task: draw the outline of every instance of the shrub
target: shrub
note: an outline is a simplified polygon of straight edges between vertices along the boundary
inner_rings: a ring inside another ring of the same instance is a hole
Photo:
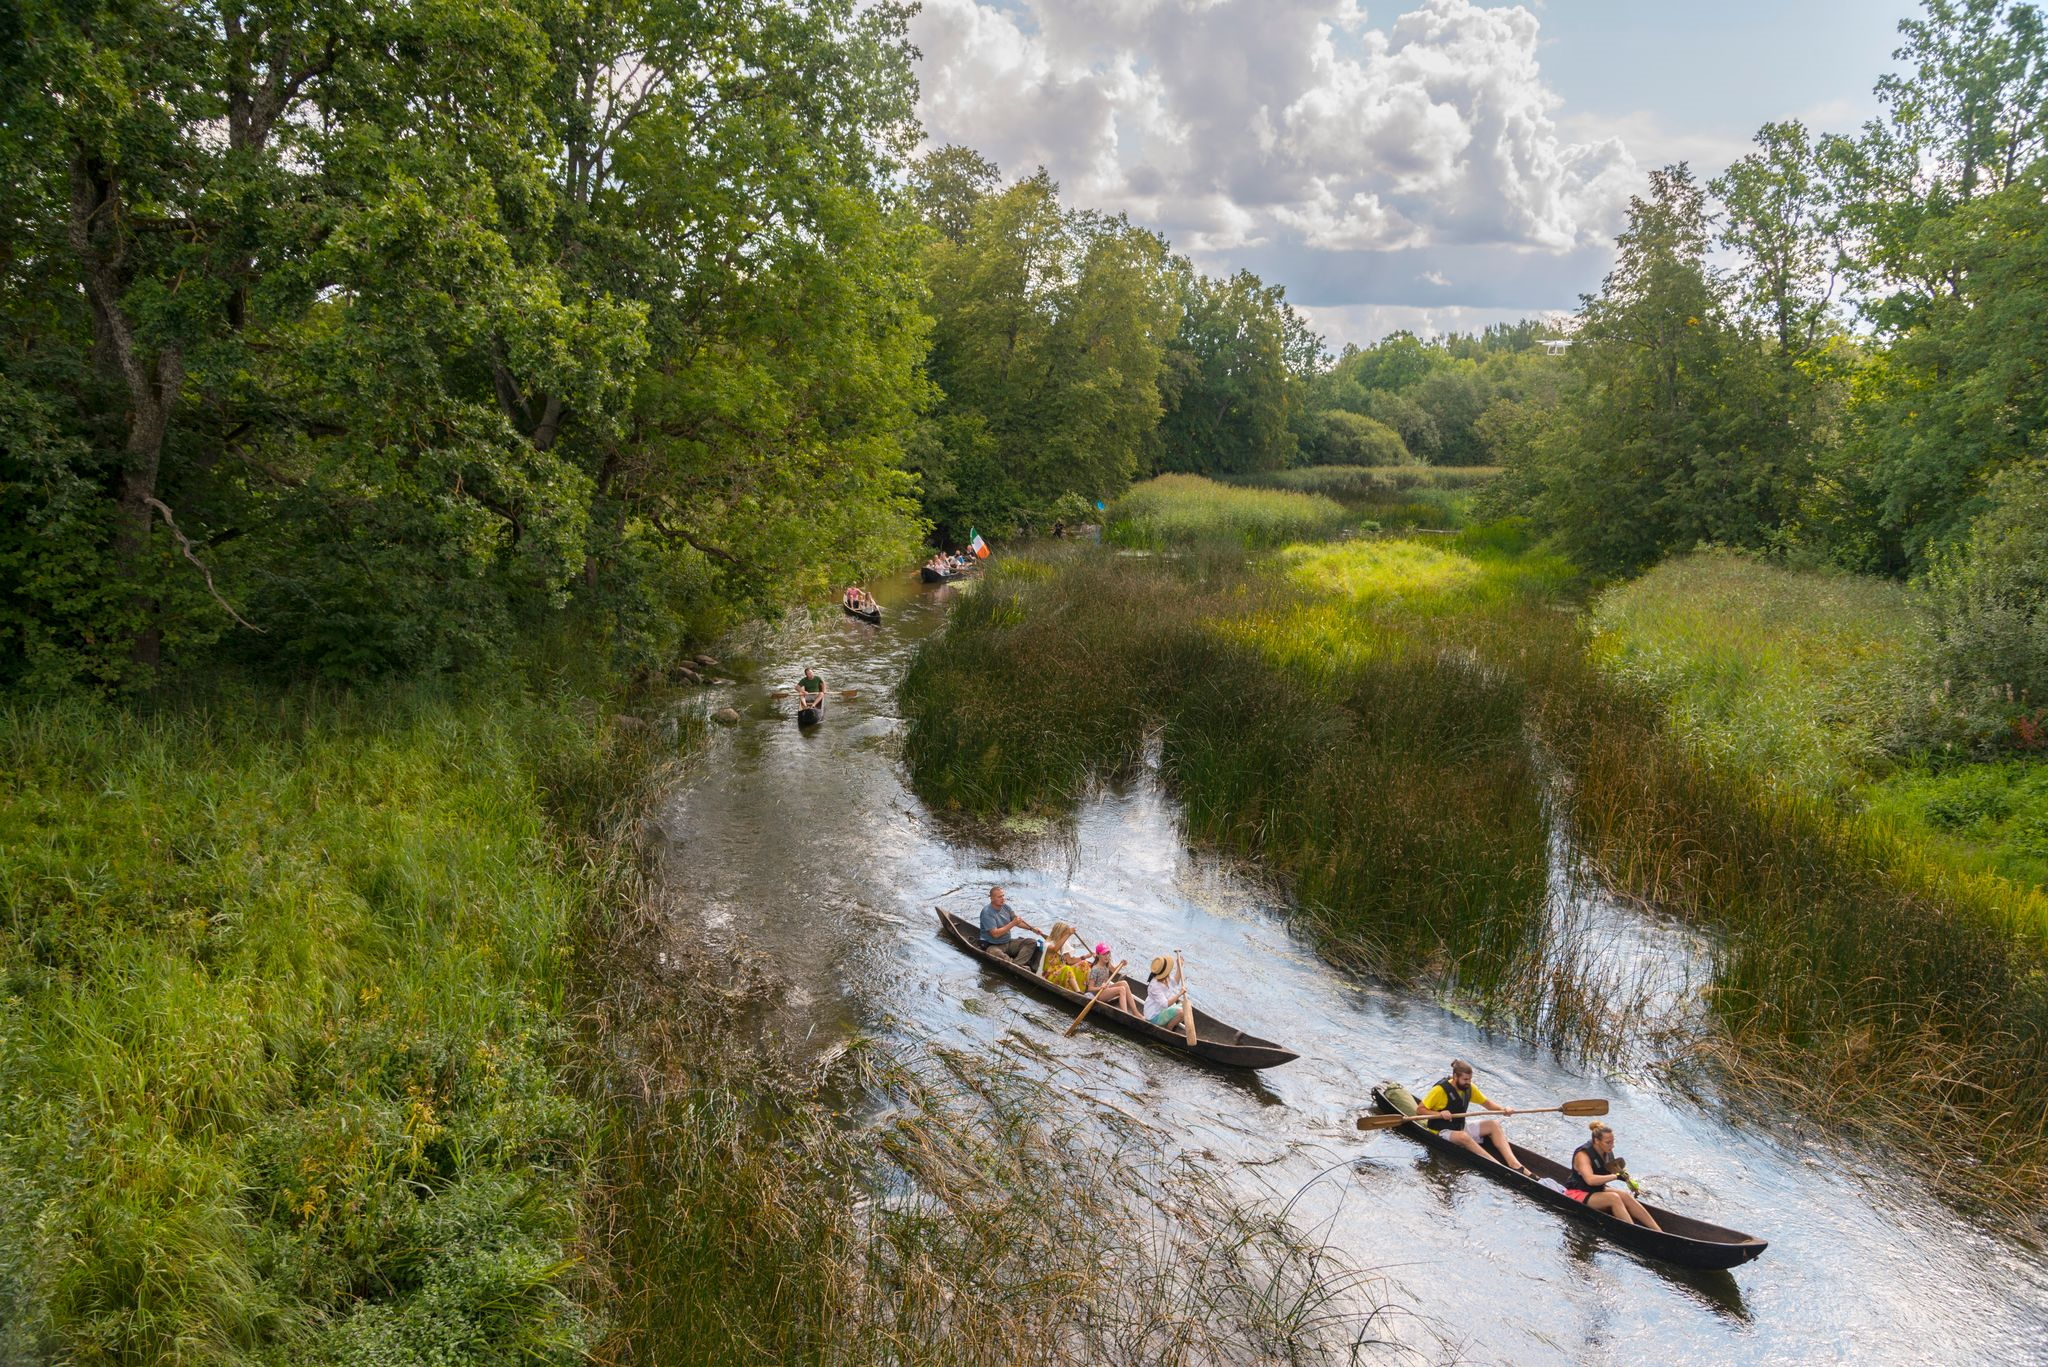
[[[1927,577],[1933,611],[1933,645],[1921,683],[1930,738],[1981,748],[2009,745],[2032,750],[2048,699],[2048,461],[2035,461],[2004,472],[1990,484],[1990,507],[1973,523],[1965,546],[1936,560]]]

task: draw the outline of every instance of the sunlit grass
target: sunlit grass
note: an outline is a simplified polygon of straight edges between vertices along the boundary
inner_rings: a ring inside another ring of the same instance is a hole
[[[1193,475],[1164,475],[1133,487],[1110,508],[1105,536],[1115,544],[1144,549],[1157,549],[1218,541],[1245,548],[1272,546],[1290,541],[1330,535],[1343,526],[1350,516],[1340,504],[1321,495],[1234,487]]]

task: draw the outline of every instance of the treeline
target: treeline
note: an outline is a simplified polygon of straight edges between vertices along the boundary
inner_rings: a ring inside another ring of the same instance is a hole
[[[913,165],[915,88],[903,6],[839,1],[607,7],[468,0],[442,5],[88,3],[10,7],[0,23],[0,413],[0,688],[147,687],[169,668],[209,667],[350,680],[442,671],[496,658],[515,641],[549,633],[599,643],[621,669],[656,669],[689,639],[913,556],[917,540],[1081,517],[1140,473],[1186,461],[1270,467],[1292,457],[1292,415],[1320,347],[1275,291],[1248,276],[1207,281],[1142,227],[1062,207],[1043,172],[1008,186],[972,152],[947,148]]]

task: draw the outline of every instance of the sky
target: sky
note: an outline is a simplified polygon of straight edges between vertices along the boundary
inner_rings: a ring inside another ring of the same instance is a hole
[[[1120,213],[1160,231],[1209,274],[1249,269],[1280,286],[1335,349],[1405,328],[1431,335],[1572,308],[1605,275],[1629,197],[1645,188],[1648,170],[1681,159],[1709,177],[1741,155],[1762,122],[1799,117],[1815,130],[1851,131],[1878,111],[1871,87],[1891,62],[1898,20],[1915,11],[1913,0],[1529,0],[1398,0],[924,0],[910,33],[920,51],[921,115],[930,145],[969,144],[1016,178],[1045,165],[1071,205]]]

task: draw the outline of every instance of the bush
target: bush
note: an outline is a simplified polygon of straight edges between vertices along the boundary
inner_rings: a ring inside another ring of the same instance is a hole
[[[1982,749],[2004,746],[2039,750],[2048,709],[2048,461],[2035,461],[2003,472],[1989,487],[1991,506],[1972,525],[1968,541],[1957,551],[1937,558],[1927,578],[1933,612],[1933,643],[1922,684],[1927,703],[1926,724],[1930,739]]]
[[[1234,487],[1191,475],[1164,475],[1134,487],[1110,508],[1106,535],[1118,545],[1150,549],[1214,541],[1244,548],[1265,547],[1331,535],[1347,522],[1347,511],[1332,499],[1318,495]]]

